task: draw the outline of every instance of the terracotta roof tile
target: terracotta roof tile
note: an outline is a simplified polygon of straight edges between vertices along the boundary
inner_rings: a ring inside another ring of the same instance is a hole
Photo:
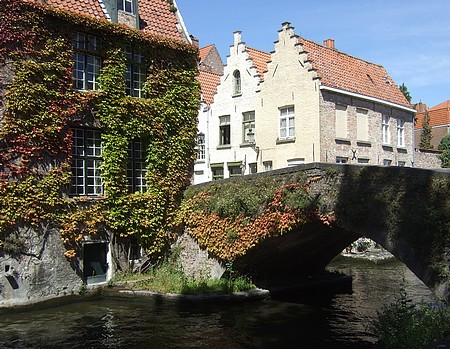
[[[210,45],[203,47],[199,49],[199,56],[200,62],[202,62],[208,54],[210,51],[214,46],[215,45],[211,44]]]
[[[267,69],[267,64],[271,59],[271,54],[266,52],[255,49],[247,46],[246,49],[248,53],[250,58],[252,59],[253,63],[257,70],[260,76],[262,82],[264,79],[264,73]]]
[[[140,21],[140,27],[143,31],[158,35],[160,35],[174,39],[182,39],[181,35],[177,27],[178,21],[176,14],[170,10],[170,4],[165,0],[138,0],[138,4]],[[45,0],[45,3],[51,6],[64,10],[75,12],[81,14],[92,16],[98,19],[108,19],[100,4],[103,0]],[[26,0],[38,2],[40,0]]]
[[[313,68],[317,70],[317,74],[321,79],[321,84],[330,87],[379,99],[411,108],[411,106],[392,79],[381,65],[374,64],[341,52],[335,49],[326,47],[309,40],[303,38],[299,38],[299,42],[307,53],[308,60],[312,61]]]
[[[202,98],[206,102],[208,106],[213,102],[214,96],[217,91],[217,87],[220,83],[221,76],[220,75],[205,71],[200,71],[197,78],[200,83],[201,87]]]
[[[154,34],[161,35],[175,39],[181,40],[182,38],[177,28],[178,21],[175,13],[170,11],[170,4],[165,0],[139,0],[138,4],[141,23],[141,27],[145,32],[149,32]]]
[[[450,125],[450,99],[433,107],[428,109],[429,117],[430,121],[429,122],[429,126],[433,127],[437,126],[446,125]],[[421,112],[416,114],[417,120],[415,126],[416,129],[421,129],[422,127],[423,120],[425,113]]]

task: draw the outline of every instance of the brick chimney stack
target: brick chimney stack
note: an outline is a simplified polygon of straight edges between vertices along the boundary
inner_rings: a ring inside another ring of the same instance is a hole
[[[190,37],[192,44],[196,46],[197,47],[199,47],[199,39],[197,38],[192,35],[190,35]]]
[[[329,38],[329,39],[324,40],[323,43],[324,46],[332,49],[335,49],[335,45],[334,40]]]

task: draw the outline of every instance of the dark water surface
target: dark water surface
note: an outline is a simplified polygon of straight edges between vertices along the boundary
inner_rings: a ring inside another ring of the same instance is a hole
[[[61,307],[0,315],[0,348],[287,348],[371,348],[376,340],[366,325],[380,308],[394,299],[404,278],[406,282],[409,295],[416,301],[433,302],[431,292],[402,264],[396,261],[380,264],[346,259],[334,262],[329,266],[329,270],[337,270],[353,276],[353,292],[298,300],[294,298],[236,303],[186,303],[156,300],[149,298],[125,299],[107,299],[70,304]]]

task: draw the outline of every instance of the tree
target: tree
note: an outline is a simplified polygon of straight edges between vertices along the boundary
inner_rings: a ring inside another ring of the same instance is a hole
[[[450,134],[447,134],[441,141],[437,149],[442,150],[442,152],[439,156],[442,162],[442,167],[445,168],[450,168]]]
[[[424,149],[433,149],[433,145],[431,143],[432,137],[431,128],[429,124],[429,115],[428,111],[425,111],[424,116],[422,123],[422,129],[420,139],[419,148]]]
[[[410,104],[412,99],[412,98],[405,84],[403,83],[401,83],[403,84],[398,86],[400,90],[408,101]]]

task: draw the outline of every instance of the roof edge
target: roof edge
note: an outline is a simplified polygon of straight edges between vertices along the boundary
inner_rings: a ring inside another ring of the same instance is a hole
[[[350,96],[359,98],[382,104],[404,110],[409,112],[416,113],[418,112],[413,108],[387,101],[373,97],[368,96],[348,91],[323,85],[321,85],[320,88],[322,90],[326,90],[343,94]]]

